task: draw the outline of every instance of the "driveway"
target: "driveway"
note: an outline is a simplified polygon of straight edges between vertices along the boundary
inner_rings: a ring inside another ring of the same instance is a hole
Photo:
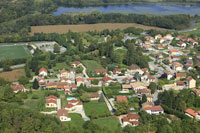
[[[86,116],[86,115],[82,104],[82,107],[78,107],[73,111],[69,111],[69,113],[76,113],[81,114],[82,117],[84,121],[86,121],[90,120],[90,118]]]
[[[87,74],[86,70],[87,70],[85,66],[81,63],[80,65],[82,66],[83,70],[83,72],[82,73],[86,76],[84,77],[89,78],[89,76]]]
[[[57,110],[61,109],[61,99],[59,97],[57,100]]]

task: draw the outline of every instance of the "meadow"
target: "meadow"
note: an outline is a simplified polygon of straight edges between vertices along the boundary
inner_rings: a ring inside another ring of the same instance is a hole
[[[0,78],[2,78],[8,81],[14,82],[19,80],[18,79],[22,76],[25,76],[25,72],[24,69],[15,69],[17,70],[13,70],[8,72],[1,72],[0,74]]]
[[[127,28],[129,27],[133,27],[140,28],[146,30],[152,29],[161,30],[167,30],[163,28],[161,28],[150,26],[145,26],[140,24],[132,23],[100,23],[98,24],[88,24],[70,25],[57,25],[39,26],[31,26],[31,33],[29,34],[33,35],[35,33],[55,33],[53,32],[58,33],[60,34],[68,32],[69,30],[73,32],[84,32],[97,30],[98,31],[103,31],[105,29],[113,30],[120,29],[122,30]]]
[[[83,63],[86,67],[88,71],[93,71],[93,72],[97,69],[103,69],[102,65],[96,61],[92,60],[84,60],[82,61]]]
[[[28,58],[26,57],[30,56],[30,53],[27,47],[23,45],[3,45],[1,46],[0,47],[0,60],[5,59],[15,59]]]

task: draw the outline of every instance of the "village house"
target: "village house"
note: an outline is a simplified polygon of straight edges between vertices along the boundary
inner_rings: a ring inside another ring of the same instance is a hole
[[[167,80],[171,80],[173,78],[173,74],[171,72],[167,71],[165,71],[164,76],[166,76]]]
[[[200,90],[195,88],[192,88],[192,91],[195,95],[200,96]]]
[[[83,109],[83,103],[78,101],[79,100],[71,100],[67,103],[69,104],[66,104],[64,108],[69,111],[76,111],[78,109]]]
[[[76,68],[81,65],[80,61],[74,61],[72,64],[73,67]]]
[[[163,44],[159,44],[155,46],[158,47],[156,48],[160,50],[164,49],[165,46]]]
[[[129,90],[133,89],[131,88],[133,87],[129,84],[122,84],[122,92],[127,93],[129,93]]]
[[[175,49],[170,49],[169,51],[169,55],[170,53],[173,57],[173,55],[179,56],[180,54],[179,50]]]
[[[118,75],[122,73],[122,69],[120,68],[115,68],[113,71],[114,76],[115,75]]]
[[[145,107],[141,109],[145,111],[149,114],[163,114],[164,113],[164,109],[159,105],[154,106],[146,107]]]
[[[63,88],[69,85],[69,84],[65,82],[47,82],[46,84],[46,88],[49,89],[53,88],[56,89],[65,89]]]
[[[190,39],[189,42],[189,44],[194,45],[192,46],[197,45],[198,45],[198,42],[192,39]]]
[[[164,37],[163,36],[160,40],[161,45],[162,44],[166,42],[168,40]]]
[[[196,80],[194,80],[191,76],[187,78],[187,84],[188,88],[195,88],[196,86]]]
[[[135,91],[140,89],[144,89],[148,87],[148,84],[141,82],[133,82],[135,83],[130,83],[131,87],[132,85],[133,90],[135,90]]]
[[[64,90],[65,95],[72,95],[70,86],[66,86],[65,85]]]
[[[195,118],[197,115],[195,111],[191,109],[186,109],[185,112],[186,115],[192,118]]]
[[[124,127],[128,125],[135,127],[135,126],[139,125],[139,116],[135,113],[130,113],[128,114],[121,119],[122,125],[122,127]]]
[[[67,121],[71,121],[71,118],[68,117],[68,111],[64,109],[59,109],[57,112],[57,117],[58,117],[60,121],[64,122]]]
[[[66,70],[64,69],[60,71],[60,77],[63,78],[69,78],[69,72]]]
[[[38,73],[40,77],[41,76],[47,76],[48,74],[48,73],[47,69],[43,68],[41,68]]]
[[[181,63],[177,62],[173,62],[172,65],[173,70],[178,71],[182,71],[183,69],[183,65]]]
[[[112,82],[114,81],[108,76],[104,76],[102,79],[102,82],[107,86]]]
[[[108,70],[106,69],[96,69],[96,74],[98,75],[103,74],[107,74]]]
[[[161,39],[162,37],[162,35],[160,34],[159,34],[155,35],[155,37],[156,41],[157,39]]]
[[[146,102],[142,104],[142,108],[150,107],[154,106],[153,102],[147,102],[149,101]]]
[[[21,84],[19,85],[12,85],[11,88],[12,88],[14,93],[23,92],[25,92],[25,87]]]
[[[43,77],[39,76],[38,75],[38,79],[37,79],[40,87],[46,87],[46,81]]]
[[[197,61],[200,62],[200,56],[196,56]]]
[[[126,96],[116,96],[115,99],[116,102],[124,102],[128,103],[128,100]]]
[[[131,74],[133,74],[137,72],[142,73],[140,72],[144,73],[143,72],[138,65],[134,64],[133,64],[127,68],[127,72]]]
[[[60,80],[60,82],[62,82],[70,84],[75,83],[74,80],[73,80],[69,78],[61,77]]]
[[[176,84],[176,86],[180,86],[184,87],[185,86],[185,82],[183,81],[177,81]]]
[[[143,47],[145,51],[149,51],[148,52],[153,50],[153,48],[152,47],[148,45],[144,45]]]
[[[46,98],[46,108],[56,108],[57,106],[57,97],[52,95],[48,96]]]
[[[153,102],[153,98],[151,94],[150,94],[146,96],[147,98],[147,102],[151,102],[152,103]]]
[[[170,34],[167,34],[165,37],[166,39],[171,41],[171,39],[172,41],[174,37]]]
[[[177,44],[177,45],[183,48],[186,48],[187,44],[185,42],[181,41]]]
[[[77,79],[76,77],[76,85],[79,86],[82,84],[84,85],[84,79],[82,77],[78,77]]]
[[[97,93],[88,93],[90,98],[90,101],[99,100],[99,94]]]
[[[185,79],[186,77],[186,73],[176,73],[176,80]]]
[[[140,89],[136,91],[136,93],[138,96],[147,95],[145,96],[150,95],[151,95],[151,90],[146,88],[144,89]]]

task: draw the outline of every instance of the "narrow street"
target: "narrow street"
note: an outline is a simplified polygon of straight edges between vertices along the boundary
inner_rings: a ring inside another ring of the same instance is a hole
[[[83,69],[83,73],[87,79],[88,78],[90,77],[87,75],[86,69],[87,70],[85,66],[81,63],[82,64],[80,64]]]

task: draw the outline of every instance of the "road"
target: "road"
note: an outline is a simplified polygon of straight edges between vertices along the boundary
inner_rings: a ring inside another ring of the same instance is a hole
[[[80,65],[82,66],[83,70],[83,72],[82,73],[86,76],[84,77],[89,78],[89,76],[87,74],[86,70],[87,70],[85,66],[81,63]]]
[[[101,91],[102,96],[103,94],[104,100],[112,116],[113,114],[114,116],[114,109],[113,108],[106,97],[105,96],[103,92]]]
[[[57,110],[61,109],[61,99],[59,97],[57,100]]]
[[[18,65],[14,65],[9,68],[13,69],[26,67],[25,66],[25,64],[20,64]],[[0,71],[3,71],[3,68],[0,68]]]

